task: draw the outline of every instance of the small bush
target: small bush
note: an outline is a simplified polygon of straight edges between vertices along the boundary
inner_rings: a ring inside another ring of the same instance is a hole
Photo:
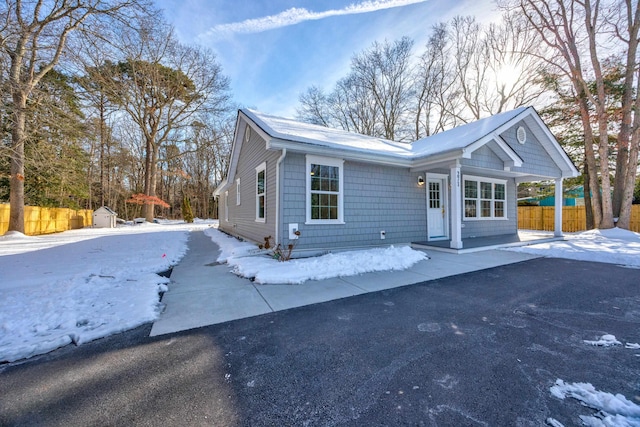
[[[296,239],[293,243],[289,243],[285,248],[281,244],[277,244],[274,249],[274,244],[272,236],[268,236],[264,238],[264,243],[257,246],[261,249],[272,249],[271,254],[272,258],[282,262],[290,260],[297,241]],[[295,231],[296,237],[301,235],[300,231]]]

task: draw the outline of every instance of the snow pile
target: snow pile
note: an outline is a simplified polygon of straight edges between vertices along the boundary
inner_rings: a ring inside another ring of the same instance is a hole
[[[208,227],[204,224],[195,226],[183,224],[179,225],[146,224],[112,229],[84,229],[49,235],[32,237],[13,232],[0,238],[0,361],[13,361],[50,351],[73,342],[78,344],[133,328],[156,319],[160,313],[159,293],[167,289],[168,280],[155,274],[166,270],[177,263],[186,252],[188,229]]]
[[[615,336],[610,334],[606,334],[601,336],[598,340],[582,340],[587,344],[589,344],[594,346],[611,347],[609,346],[621,345],[621,342],[617,340]]]
[[[223,263],[227,261],[227,259],[232,258],[254,255],[260,252],[259,248],[254,244],[241,241],[218,230],[213,228],[205,229],[205,235],[209,236],[214,243],[219,246],[221,253],[216,260]]]
[[[631,343],[627,342],[625,346],[626,349],[640,349],[640,344],[636,343]]]
[[[563,400],[567,397],[573,398],[579,401],[584,405],[599,411],[595,416],[580,416],[584,425],[597,427],[598,426],[640,426],[640,406],[630,401],[624,396],[620,394],[613,395],[613,394],[596,390],[592,384],[588,383],[577,383],[569,384],[560,379],[557,379],[555,385],[550,388],[551,395]]]
[[[234,273],[242,277],[253,278],[256,283],[265,284],[301,284],[308,280],[319,280],[337,277],[349,276],[376,271],[401,270],[406,269],[418,262],[429,258],[424,252],[417,251],[407,247],[393,247],[364,250],[357,250],[307,258],[295,259],[285,262],[281,262],[266,256],[248,256],[257,253],[256,245],[239,241],[214,229],[209,229],[204,232],[211,237],[213,241],[221,247],[222,253],[217,260],[221,262],[225,261],[234,268]]]
[[[579,233],[567,234],[564,241],[557,241],[506,249],[507,250],[534,254],[542,256],[618,264],[633,267],[640,267],[640,234],[619,228],[602,230],[592,230]]]

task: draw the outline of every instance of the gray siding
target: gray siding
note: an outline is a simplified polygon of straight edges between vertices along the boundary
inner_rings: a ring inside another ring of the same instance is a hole
[[[224,193],[221,197],[220,218],[219,228],[226,232],[261,244],[266,236],[275,236],[276,212],[276,163],[281,153],[277,151],[267,151],[265,147],[266,142],[255,132],[251,132],[251,137],[248,142],[243,143],[240,151],[236,176],[227,178],[231,184],[229,188],[229,222],[225,221]],[[256,221],[256,169],[262,162],[266,162],[266,171],[265,194],[266,198],[265,223]],[[240,187],[241,205],[236,205],[236,178],[240,178]],[[239,133],[244,136],[244,125]]]
[[[503,170],[504,166],[504,163],[490,148],[488,143],[477,150],[473,152],[470,159],[461,158],[461,165],[465,166]]]
[[[528,125],[525,121],[520,122],[500,135],[512,149],[523,159],[523,163],[522,167],[514,167],[512,171],[545,176],[550,178],[561,176],[561,171],[541,144],[532,129],[539,130],[531,118]],[[521,124],[527,132],[527,139],[525,144],[520,144],[517,139],[516,135],[517,129]]]
[[[288,223],[297,223],[302,234],[297,243],[297,249],[323,250],[353,247],[362,247],[406,243],[426,239],[425,189],[417,186],[418,173],[411,173],[408,169],[345,161],[343,173],[344,177],[344,224],[321,225],[317,224],[306,224],[306,175],[305,171],[306,161],[305,155],[289,153],[283,163],[283,211],[281,228],[284,244],[288,244]],[[380,230],[386,231],[386,240],[380,240]]]

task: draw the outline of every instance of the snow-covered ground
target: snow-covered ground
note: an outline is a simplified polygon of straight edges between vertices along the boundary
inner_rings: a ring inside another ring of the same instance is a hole
[[[0,362],[18,360],[47,352],[72,342],[78,344],[132,328],[156,319],[160,312],[159,293],[167,288],[168,280],[155,274],[176,264],[184,254],[189,230],[204,229],[222,249],[221,259],[232,265],[238,274],[254,278],[259,283],[301,283],[307,280],[350,275],[379,270],[398,270],[407,268],[425,257],[424,253],[403,247],[346,252],[282,263],[264,256],[249,256],[259,252],[253,244],[244,243],[218,232],[213,221],[201,221],[193,224],[171,222],[119,227],[115,229],[82,229],[52,235],[29,237],[19,234],[0,235]],[[640,267],[640,234],[615,229],[581,233],[568,236],[568,240],[514,249],[546,255],[604,262]]]
[[[564,258],[587,261],[591,261],[623,265],[631,267],[640,267],[640,234],[617,228],[604,230],[594,230],[578,233],[566,233],[564,241],[559,241],[528,246],[511,248],[507,250],[528,253],[549,257]]]
[[[222,249],[217,261],[226,263],[233,267],[234,273],[242,277],[251,278],[258,284],[301,284],[308,280],[320,280],[335,277],[356,275],[369,272],[406,269],[418,262],[427,258],[426,253],[414,250],[406,246],[381,248],[332,253],[316,257],[293,259],[285,263],[269,257],[269,250],[258,251],[254,244],[242,242],[215,229],[209,229],[204,232]],[[259,253],[267,255],[258,257],[252,256]]]
[[[210,221],[193,224],[145,224],[107,229],[93,229],[89,228],[42,236],[28,236],[18,233],[8,233],[0,237],[0,361],[13,361],[44,353],[73,342],[78,344],[133,328],[156,319],[160,313],[159,292],[167,289],[168,280],[155,274],[168,269],[183,257],[187,248],[186,244],[189,230],[206,228],[213,225]]]

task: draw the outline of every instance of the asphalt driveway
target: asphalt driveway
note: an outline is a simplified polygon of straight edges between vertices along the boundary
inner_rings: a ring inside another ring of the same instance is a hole
[[[640,404],[640,350],[596,347],[583,343],[611,333],[623,342],[640,343],[640,270],[611,265],[554,259],[535,260],[279,312],[149,339],[150,325],[75,348],[68,347],[21,364],[0,365],[0,425],[86,425],[345,426],[381,426],[412,425],[439,426],[541,426],[549,416],[568,426],[580,424],[579,415],[592,415],[594,411],[571,399],[561,400],[551,395],[549,389],[558,378],[568,382],[589,382],[602,392],[619,393]]]

